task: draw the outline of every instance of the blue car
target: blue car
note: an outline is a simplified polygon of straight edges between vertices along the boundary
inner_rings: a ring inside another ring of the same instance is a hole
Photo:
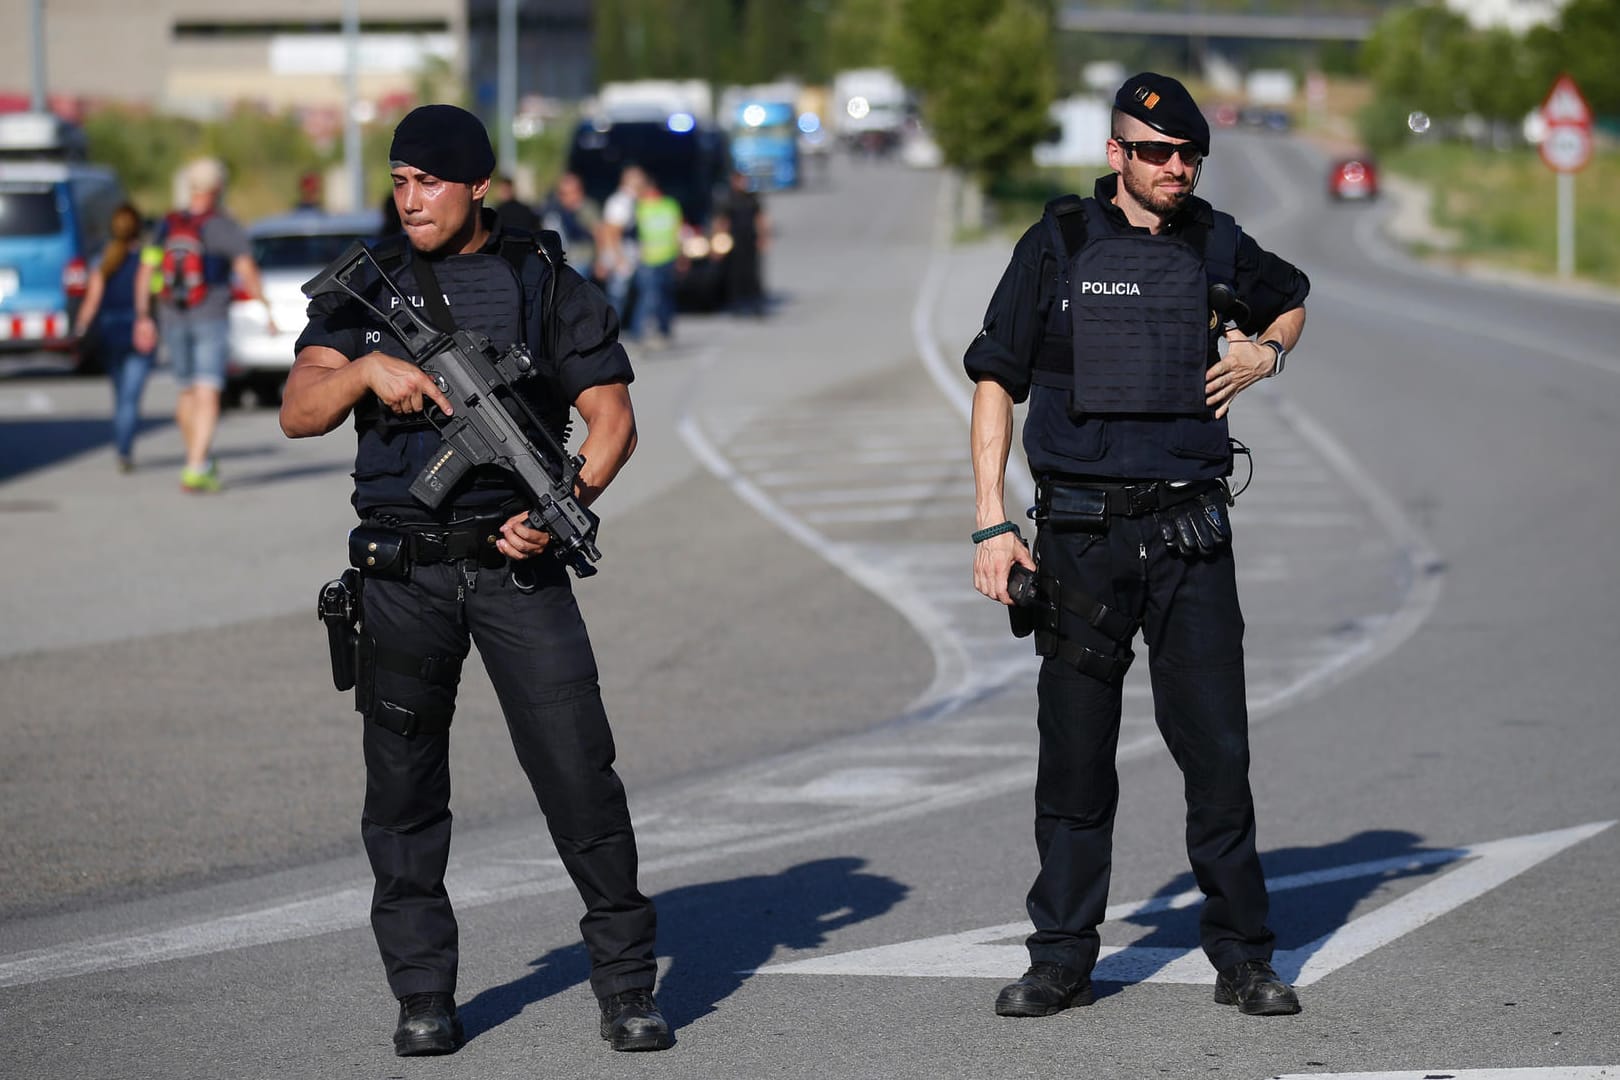
[[[0,351],[77,350],[71,324],[85,293],[92,261],[107,241],[111,216],[126,197],[116,175],[106,169],[82,164],[27,161],[0,161]]]

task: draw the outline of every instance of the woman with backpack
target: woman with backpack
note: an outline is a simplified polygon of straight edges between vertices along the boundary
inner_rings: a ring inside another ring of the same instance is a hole
[[[135,207],[125,202],[112,214],[109,242],[90,272],[85,297],[75,319],[75,333],[101,356],[114,390],[113,430],[119,471],[126,473],[133,471],[133,444],[139,421],[140,402],[153,364],[154,350],[138,351],[133,342],[135,317],[134,287],[141,256],[142,219]]]

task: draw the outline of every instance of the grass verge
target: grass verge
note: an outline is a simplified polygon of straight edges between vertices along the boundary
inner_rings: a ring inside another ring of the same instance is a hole
[[[1460,239],[1448,255],[1523,273],[1548,276],[1557,272],[1557,209],[1556,176],[1530,147],[1504,151],[1483,150],[1462,144],[1409,147],[1384,158],[1384,168],[1430,187],[1434,191],[1433,214],[1435,223]],[[1575,175],[1575,273],[1578,278],[1605,285],[1620,285],[1620,150],[1599,149],[1588,166]]]

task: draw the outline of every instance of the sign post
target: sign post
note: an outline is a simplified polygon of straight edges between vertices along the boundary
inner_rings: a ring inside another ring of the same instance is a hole
[[[1571,277],[1574,272],[1575,215],[1574,210],[1574,174],[1587,165],[1592,153],[1592,112],[1574,81],[1566,73],[1556,80],[1541,109],[1547,130],[1539,148],[1543,161],[1557,173],[1557,252],[1558,272],[1561,277]]]

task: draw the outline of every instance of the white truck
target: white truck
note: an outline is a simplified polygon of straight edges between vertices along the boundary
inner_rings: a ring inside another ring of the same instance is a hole
[[[833,130],[845,147],[869,153],[886,154],[900,142],[910,114],[910,104],[906,90],[896,75],[888,69],[872,68],[843,71],[835,75],[832,87]]]

